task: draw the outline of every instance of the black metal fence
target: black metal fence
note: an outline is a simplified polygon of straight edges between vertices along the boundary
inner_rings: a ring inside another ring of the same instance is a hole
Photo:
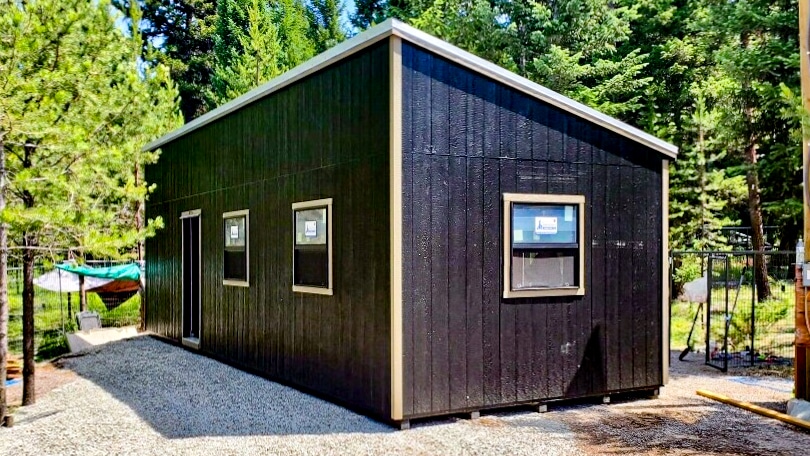
[[[794,354],[795,305],[794,272],[795,252],[787,251],[754,252],[750,251],[709,252],[705,251],[676,251],[671,254],[672,299],[671,306],[671,345],[673,349],[683,349],[682,354],[686,354],[687,344],[709,365],[725,371],[730,367],[775,366],[792,366]],[[760,280],[761,286],[767,283],[768,293],[759,293],[754,267],[758,255],[765,263],[767,277]],[[765,294],[760,300],[758,294]]]
[[[77,330],[76,314],[80,311],[79,293],[75,292],[49,290],[35,285],[34,307],[35,347],[38,359],[49,359],[68,350],[65,335]],[[105,296],[103,300],[96,293],[87,293],[87,310],[98,313],[102,327],[122,327],[140,324],[140,295],[115,297]],[[13,355],[21,355],[23,347],[22,326],[22,307],[23,275],[22,268],[11,264],[8,271],[9,285],[9,334],[8,340],[9,352]],[[52,265],[38,263],[33,270],[35,279],[55,270]],[[106,260],[87,261],[89,266],[102,267],[111,266],[122,262]],[[71,289],[66,283],[63,290]]]

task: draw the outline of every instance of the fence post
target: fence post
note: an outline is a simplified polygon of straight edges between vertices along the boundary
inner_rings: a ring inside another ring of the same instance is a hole
[[[752,275],[751,286],[752,290],[751,301],[751,337],[749,355],[752,368],[755,364],[755,352],[756,354],[755,346],[756,324],[756,320],[755,316],[756,310],[756,304],[757,300],[755,286],[756,288],[756,282],[753,278],[753,273]]]

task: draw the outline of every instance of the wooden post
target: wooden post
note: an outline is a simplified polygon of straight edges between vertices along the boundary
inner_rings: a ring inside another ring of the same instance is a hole
[[[80,312],[83,312],[87,310],[87,299],[85,287],[85,278],[83,275],[79,275],[79,304]]]
[[[808,354],[810,354],[810,337],[807,333],[807,327],[805,321],[804,290],[801,286],[801,272],[800,269],[797,273],[796,302],[796,329],[794,373],[796,398],[810,400],[810,392],[807,384],[810,379],[810,367],[807,362]],[[810,110],[810,60],[808,41],[810,37],[808,27],[810,18],[808,0],[799,0],[799,28],[801,89],[804,109]],[[807,178],[810,167],[810,132],[805,129],[803,136],[802,158],[803,164],[803,217],[804,221],[803,230],[803,238],[806,242],[810,241],[810,211],[808,207],[810,203],[810,183]]]

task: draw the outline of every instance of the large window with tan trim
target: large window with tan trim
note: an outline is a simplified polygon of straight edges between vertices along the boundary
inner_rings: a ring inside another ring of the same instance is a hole
[[[577,295],[584,295],[584,195],[519,194],[504,193],[504,298]]]
[[[332,198],[302,202],[292,203],[294,232],[293,253],[293,291],[298,292],[332,295],[333,291],[332,280]]]

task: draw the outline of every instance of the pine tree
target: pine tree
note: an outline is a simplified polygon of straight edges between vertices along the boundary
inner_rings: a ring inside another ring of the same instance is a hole
[[[721,228],[732,224],[730,205],[745,198],[745,184],[742,176],[730,177],[721,165],[726,153],[717,137],[718,123],[718,112],[708,108],[705,96],[700,88],[696,87],[691,91],[696,99],[690,111],[683,114],[681,124],[686,132],[691,138],[681,150],[678,159],[674,164],[670,184],[672,189],[670,195],[670,247],[675,250],[684,249],[689,250],[718,249],[727,246],[727,240],[723,235]]]
[[[763,205],[765,206],[761,168],[764,157],[776,158],[781,148],[792,143],[796,137],[790,133],[797,128],[796,124],[787,123],[782,116],[784,102],[781,85],[798,89],[799,77],[797,4],[778,0],[744,0],[737,2],[711,2],[706,4],[700,19],[694,26],[712,52],[712,57],[717,64],[711,77],[718,82],[716,96],[722,124],[722,138],[732,156],[742,164],[748,191],[748,216],[752,230],[752,243],[755,250],[765,249]],[[758,298],[763,301],[771,294],[765,261],[762,255],[756,255],[754,267]],[[795,160],[788,159],[791,154],[787,154],[788,161],[781,165],[790,170]],[[791,147],[795,155],[801,152],[796,142]],[[784,198],[796,196],[789,194]]]
[[[344,4],[338,0],[312,0],[308,11],[311,28],[311,41],[315,44],[316,52],[320,53],[330,48],[346,39],[346,33],[341,24],[341,17],[345,9]]]
[[[220,103],[233,99],[281,73],[282,50],[277,27],[274,21],[274,12],[270,10],[267,4],[258,0],[251,0],[246,10],[242,11],[236,2],[221,1],[217,38],[218,65],[215,70],[214,79],[215,96]],[[235,18],[242,16],[242,12],[246,13],[246,24],[238,25]]]
[[[119,256],[130,251],[141,238],[160,226],[160,221],[149,221],[143,229],[137,228],[136,202],[145,198],[148,188],[143,182],[135,183],[135,170],[158,155],[139,151],[144,143],[180,124],[176,91],[165,67],[145,64],[140,59],[143,45],[138,34],[126,36],[116,24],[120,19],[108,2],[39,0],[23,3],[5,3],[0,10],[0,49],[0,111],[0,136],[3,140],[4,164],[7,172],[6,205],[1,217],[9,229],[9,240],[21,247],[23,258],[23,328],[24,334],[23,405],[34,403],[33,269],[35,260],[46,252],[70,251],[79,256],[89,253],[108,256]],[[139,18],[137,6],[133,5],[130,16]]]
[[[220,105],[238,96],[311,58],[316,53],[307,10],[300,0],[279,0],[273,4],[264,0],[222,0],[219,5],[217,28],[214,38],[216,58],[211,97]]]
[[[214,68],[213,37],[217,20],[217,0],[138,0],[137,3],[142,11],[142,15],[136,23],[140,31],[143,47],[143,57],[151,64],[161,64],[167,66],[180,94],[180,107],[186,123],[216,107],[215,101],[210,98],[210,88]],[[131,8],[131,0],[113,0],[113,4],[123,13],[128,14]],[[153,52],[151,48],[156,48],[158,52]]]

